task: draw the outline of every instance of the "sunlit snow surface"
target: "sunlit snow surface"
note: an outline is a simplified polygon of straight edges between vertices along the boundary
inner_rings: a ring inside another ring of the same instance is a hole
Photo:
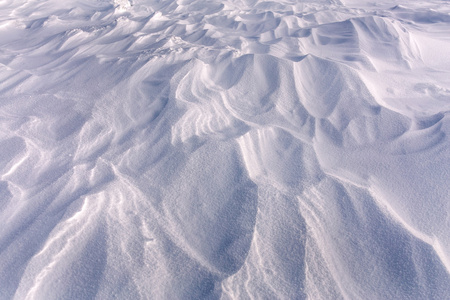
[[[450,3],[446,1],[340,1],[319,1],[199,0],[71,1],[1,0],[0,13],[0,299],[450,299]]]

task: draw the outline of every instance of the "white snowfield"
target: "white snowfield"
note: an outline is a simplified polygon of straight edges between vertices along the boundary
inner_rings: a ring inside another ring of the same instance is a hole
[[[450,1],[380,1],[146,0],[0,0],[0,299],[450,299]]]

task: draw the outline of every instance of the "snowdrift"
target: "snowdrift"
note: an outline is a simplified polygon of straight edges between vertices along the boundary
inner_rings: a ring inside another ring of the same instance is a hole
[[[8,0],[0,2],[0,299],[448,299],[450,295],[450,139],[450,7],[447,1],[418,2],[300,1],[227,0],[223,1],[181,0],[54,1]]]

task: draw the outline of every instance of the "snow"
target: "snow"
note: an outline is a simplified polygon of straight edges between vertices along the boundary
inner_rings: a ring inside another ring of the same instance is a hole
[[[450,295],[450,116],[450,6],[448,1],[349,1],[176,0],[80,0],[56,1],[8,0],[0,1],[0,299],[448,299]]]

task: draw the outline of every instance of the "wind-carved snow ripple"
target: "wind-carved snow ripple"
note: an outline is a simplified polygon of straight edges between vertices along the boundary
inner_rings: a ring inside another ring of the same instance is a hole
[[[449,104],[448,57],[430,48],[449,45],[444,39],[449,16],[443,11],[406,6],[357,8],[332,1],[136,1],[64,2],[11,1],[0,4],[0,86],[0,205],[0,219],[4,224],[0,236],[0,298],[35,299],[39,298],[216,299],[267,298],[279,299],[382,298],[444,298],[449,294],[450,244],[447,229]]]

